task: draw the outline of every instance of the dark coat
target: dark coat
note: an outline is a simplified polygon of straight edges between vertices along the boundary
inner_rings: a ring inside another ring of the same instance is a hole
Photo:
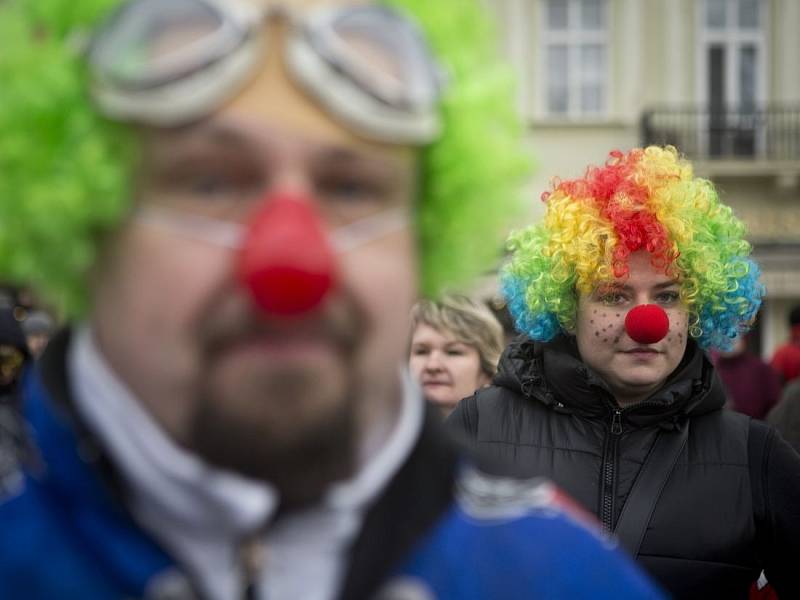
[[[683,360],[660,390],[639,404],[620,410],[606,384],[580,360],[573,338],[562,337],[549,344],[538,344],[517,338],[505,351],[493,385],[462,401],[446,422],[452,429],[465,433],[481,452],[505,466],[507,473],[519,476],[542,475],[551,478],[612,530],[659,430],[689,427],[689,438],[651,516],[637,559],[677,598],[746,598],[751,584],[764,568],[771,583],[787,598],[800,598],[800,583],[792,557],[800,556],[800,458],[772,429],[743,415],[722,409],[726,397],[710,362],[691,341]]]
[[[777,404],[780,398],[781,388],[778,377],[769,365],[753,354],[746,350],[734,356],[719,356],[716,362],[716,369],[723,383],[732,403],[732,408],[740,412],[757,419],[764,419],[769,411]]]
[[[787,441],[794,447],[796,451],[800,452],[800,380],[792,382],[785,387],[782,394],[780,402],[771,410],[766,419],[769,424],[774,426]]]

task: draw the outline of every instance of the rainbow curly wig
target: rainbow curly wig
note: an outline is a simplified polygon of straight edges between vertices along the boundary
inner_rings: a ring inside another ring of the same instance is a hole
[[[128,127],[108,122],[93,110],[86,96],[86,71],[78,49],[95,24],[121,0],[0,0],[0,82],[0,280],[32,285],[72,316],[87,309],[86,275],[94,261],[100,239],[123,220],[129,209],[138,142]],[[431,297],[446,287],[457,286],[489,268],[499,259],[508,224],[522,205],[519,185],[531,166],[522,145],[523,129],[513,107],[514,90],[511,69],[501,63],[496,52],[494,30],[477,3],[454,0],[385,0],[390,4],[415,16],[449,75],[449,86],[441,107],[443,127],[442,138],[422,150],[420,199],[416,213],[421,260],[421,288]]]
[[[675,147],[647,147],[626,153],[612,152],[604,167],[590,167],[582,179],[554,182],[552,191],[543,194],[546,210],[543,222],[511,235],[509,242],[512,257],[501,273],[502,288],[518,329],[535,340],[548,341],[575,325],[578,294],[590,293],[598,282],[627,277],[629,254],[643,249],[651,253],[653,266],[681,281],[681,296],[690,313],[689,332],[702,348],[729,348],[734,338],[746,329],[759,308],[765,290],[759,282],[759,268],[749,257],[751,245],[743,239],[744,225],[720,202],[711,181],[694,177],[691,164],[679,156]]]

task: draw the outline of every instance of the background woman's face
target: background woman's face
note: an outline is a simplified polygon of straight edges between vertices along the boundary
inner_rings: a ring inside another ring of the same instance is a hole
[[[421,322],[413,332],[409,361],[409,367],[412,375],[419,381],[426,399],[439,406],[445,415],[449,414],[461,399],[471,395],[476,389],[489,383],[489,378],[481,369],[479,352],[475,347],[458,339],[451,332],[439,330]]]
[[[600,283],[591,294],[580,296],[576,324],[576,335],[579,352],[584,362],[600,375],[609,386],[620,404],[631,404],[645,399],[659,388],[679,364],[685,352],[688,334],[688,313],[679,296],[680,284],[650,264],[650,255],[643,250],[632,254],[629,259],[630,273],[628,279]],[[653,344],[643,344],[630,339],[623,324],[628,311],[638,304],[657,304],[666,311],[669,319],[669,331],[663,339]]]

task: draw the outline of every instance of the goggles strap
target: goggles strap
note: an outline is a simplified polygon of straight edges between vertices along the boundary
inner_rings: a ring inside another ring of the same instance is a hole
[[[142,206],[137,209],[134,217],[137,222],[163,229],[186,238],[234,250],[240,249],[247,226],[206,216],[188,213],[163,207],[151,206]],[[343,253],[351,251],[363,245],[402,230],[409,225],[409,215],[407,210],[399,207],[385,210],[334,229],[330,234],[331,243],[336,252]]]

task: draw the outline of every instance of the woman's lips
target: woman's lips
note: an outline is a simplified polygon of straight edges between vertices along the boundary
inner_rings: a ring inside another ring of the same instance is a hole
[[[632,356],[636,358],[647,359],[661,354],[659,351],[652,348],[644,347],[639,347],[624,351],[622,353]]]

